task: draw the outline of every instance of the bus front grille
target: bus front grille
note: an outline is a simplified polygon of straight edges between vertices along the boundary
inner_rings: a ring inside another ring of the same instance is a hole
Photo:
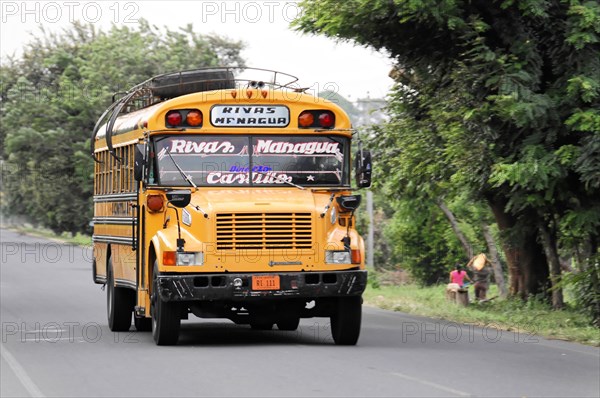
[[[222,213],[216,215],[216,238],[218,250],[269,249],[310,249],[312,245],[312,220],[311,213]]]

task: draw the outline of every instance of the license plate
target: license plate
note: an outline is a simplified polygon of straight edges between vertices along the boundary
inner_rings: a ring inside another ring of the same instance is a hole
[[[279,275],[267,275],[263,276],[252,276],[252,290],[280,290],[280,279]]]

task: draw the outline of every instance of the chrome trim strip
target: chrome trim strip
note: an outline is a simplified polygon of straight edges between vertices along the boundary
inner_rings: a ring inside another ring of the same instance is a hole
[[[133,217],[94,217],[92,221],[94,224],[98,224],[105,225],[103,224],[125,225],[131,225],[133,220],[137,225],[137,219]]]
[[[93,234],[92,239],[95,244],[96,242],[103,243],[110,243],[124,245],[129,246],[133,246],[132,238],[130,237],[114,236],[98,235],[94,235]]]
[[[128,288],[137,289],[136,283],[133,281],[124,279],[116,278],[115,279],[115,286],[120,287],[124,287]]]
[[[283,265],[302,265],[302,262],[300,261],[269,261],[269,266],[274,267],[272,266]]]
[[[136,201],[137,199],[137,194],[135,193],[127,193],[125,194],[115,194],[99,195],[95,195],[93,199],[94,203],[103,202],[108,202],[131,201]]]

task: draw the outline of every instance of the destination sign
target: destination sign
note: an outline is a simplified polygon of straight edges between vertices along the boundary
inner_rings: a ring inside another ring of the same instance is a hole
[[[285,127],[289,124],[290,116],[289,110],[286,106],[278,105],[216,105],[211,108],[210,115],[211,124],[216,127]]]

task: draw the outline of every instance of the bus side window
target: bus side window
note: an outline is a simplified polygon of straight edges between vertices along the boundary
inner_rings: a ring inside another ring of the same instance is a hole
[[[108,192],[110,193],[114,193],[115,192],[115,188],[116,182],[115,180],[116,176],[115,167],[116,161],[115,157],[110,154],[109,155],[110,168],[109,173],[109,183],[108,188],[109,188]]]
[[[96,178],[94,180],[94,195],[100,194],[99,193],[99,188],[100,182],[98,178],[97,178],[99,174],[100,170],[100,164],[97,162],[95,162],[94,167],[94,174]]]
[[[135,191],[134,165],[134,152],[136,143],[131,145],[127,148],[128,151],[128,159],[127,166],[128,170],[126,174],[128,177],[128,191],[132,192]]]
[[[108,182],[110,169],[109,171],[109,160],[107,154],[109,153],[105,150],[102,154],[102,158],[101,158],[103,162],[102,167],[102,194],[107,194],[109,193]]]
[[[120,183],[119,192],[123,192],[126,190],[125,181],[126,175],[125,177],[126,168],[125,170],[126,164],[126,160],[125,153],[126,147],[121,147],[119,150],[119,156],[121,161],[119,163]]]
[[[121,147],[121,174],[121,187],[120,191],[123,192],[129,191],[128,176],[129,157],[128,154],[129,146],[125,147]]]

